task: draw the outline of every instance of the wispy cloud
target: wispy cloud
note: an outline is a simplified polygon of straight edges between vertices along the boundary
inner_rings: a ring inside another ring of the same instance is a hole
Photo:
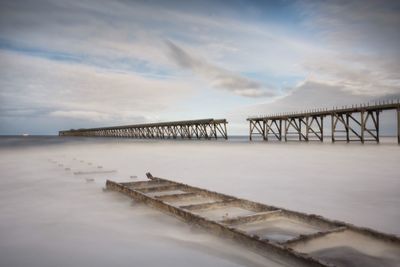
[[[239,95],[251,97],[260,97],[273,96],[276,94],[270,89],[265,87],[258,82],[247,78],[207,62],[207,61],[191,55],[182,48],[170,41],[166,41],[166,43],[169,48],[170,52],[169,54],[171,59],[180,67],[191,71],[195,74],[200,76],[210,82],[211,86],[221,89],[227,90]]]

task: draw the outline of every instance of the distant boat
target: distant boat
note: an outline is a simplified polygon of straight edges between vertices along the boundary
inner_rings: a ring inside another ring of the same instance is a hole
[[[22,136],[29,136],[29,134],[25,133],[23,133]]]

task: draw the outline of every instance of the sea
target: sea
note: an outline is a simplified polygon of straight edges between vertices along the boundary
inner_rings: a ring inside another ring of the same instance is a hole
[[[236,136],[226,140],[171,140],[42,136],[1,136],[0,141],[0,266],[188,266],[287,266],[286,262],[266,258],[230,241],[211,235],[204,231],[144,205],[118,193],[104,190],[106,179],[123,182],[146,180],[145,173],[149,171],[152,175],[275,206],[344,221],[360,226],[372,228],[390,234],[400,235],[400,148],[395,137],[383,137],[380,143],[331,143],[328,139],[324,142],[307,142],[249,141],[247,137]]]

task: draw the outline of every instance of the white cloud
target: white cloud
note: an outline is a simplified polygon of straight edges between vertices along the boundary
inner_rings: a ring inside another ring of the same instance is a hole
[[[163,80],[149,79],[133,73],[116,73],[101,69],[77,64],[63,63],[11,53],[2,51],[0,55],[0,66],[2,70],[0,74],[0,100],[3,110],[7,109],[14,114],[24,115],[26,110],[30,112],[41,109],[41,116],[47,115],[99,121],[106,123],[114,123],[128,122],[133,123],[136,119],[163,113],[168,110],[176,104],[192,94],[191,85],[173,80]]]

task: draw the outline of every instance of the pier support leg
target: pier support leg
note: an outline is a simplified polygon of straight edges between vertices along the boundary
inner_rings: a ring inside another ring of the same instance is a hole
[[[346,114],[346,122],[347,126],[345,127],[346,135],[346,140],[348,144],[350,141],[349,130],[349,126],[348,128],[349,124],[349,120],[350,114]]]
[[[288,130],[287,123],[287,119],[285,119],[285,124],[284,122],[285,130],[285,143],[287,140],[287,134]]]
[[[398,108],[397,111],[397,132],[398,144],[400,144],[400,108]]]
[[[334,116],[335,118],[335,114],[331,114],[331,137],[333,144],[335,141],[335,136],[334,138],[335,129],[334,118],[335,120]]]
[[[250,119],[249,124],[249,140],[252,141],[252,122]]]
[[[379,126],[379,112],[381,111],[376,111],[376,140],[378,144],[380,142],[379,131],[380,133]]]
[[[268,141],[268,137],[269,129],[267,126],[268,124],[268,120],[263,120],[263,131],[264,133],[263,140]]]
[[[365,116],[364,111],[361,111],[361,115],[360,113],[361,117],[361,138],[360,138],[362,143],[364,143],[365,140],[364,139],[365,127],[366,129],[365,125],[364,114]]]
[[[320,128],[321,136],[320,141],[323,142],[324,135],[324,131],[323,128],[324,128],[323,124],[324,126],[323,121],[323,116],[321,116],[321,123]]]

